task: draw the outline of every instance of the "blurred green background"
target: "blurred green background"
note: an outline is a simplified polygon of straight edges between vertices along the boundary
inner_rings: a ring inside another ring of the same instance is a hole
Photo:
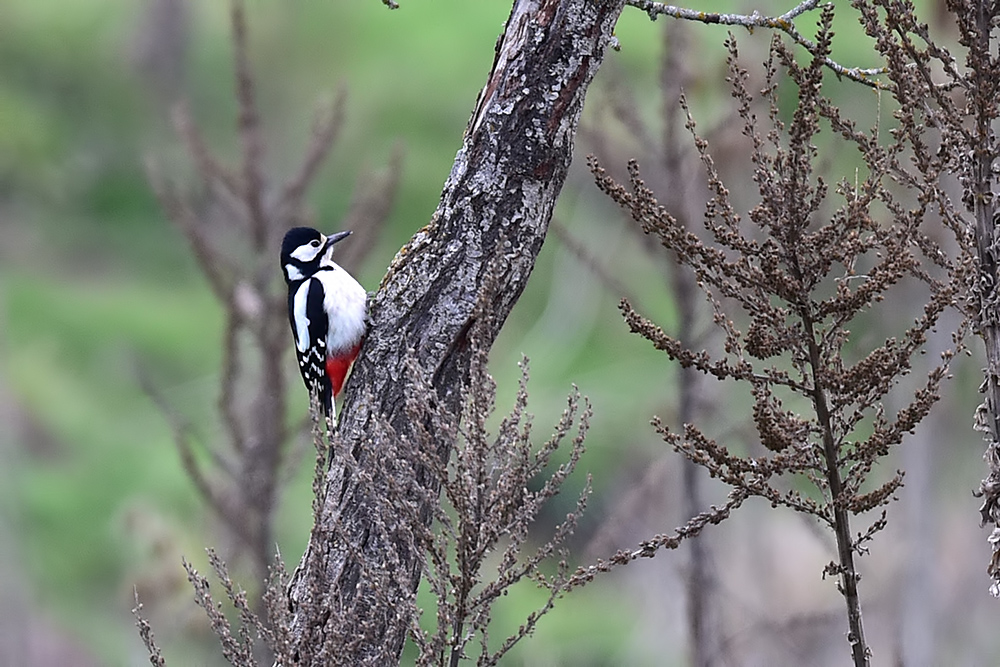
[[[171,0],[3,0],[0,8],[0,461],[0,663],[16,665],[138,665],[147,662],[130,617],[134,584],[149,592],[144,602],[171,665],[222,663],[179,565],[182,554],[203,568],[205,546],[221,546],[216,525],[181,468],[168,425],[138,385],[140,367],[207,440],[221,436],[215,406],[220,357],[221,313],[178,231],[169,224],[147,181],[144,162],[152,158],[183,185],[196,183],[188,158],[169,125],[170,104],[185,99],[213,149],[237,159],[228,3]],[[398,143],[406,150],[400,188],[390,221],[358,279],[373,290],[396,250],[430,218],[493,57],[493,46],[511,7],[503,0],[404,0],[400,11],[389,12],[376,0],[248,0],[250,48],[268,143],[267,168],[277,179],[291,174],[303,149],[315,105],[343,86],[349,91],[345,129],[308,200],[321,227],[335,230],[360,176],[385,164]],[[602,556],[685,522],[680,501],[680,460],[660,444],[647,420],[674,414],[675,369],[620,322],[617,294],[557,238],[549,238],[534,276],[490,357],[502,413],[514,394],[521,354],[531,357],[531,407],[540,439],[559,415],[572,382],[591,398],[596,412],[583,469],[594,474],[595,498],[574,548],[582,559]],[[970,493],[982,475],[979,438],[971,431],[978,364],[963,366],[928,430],[919,465],[931,467],[912,506],[908,488],[864,567],[876,664],[887,664],[906,642],[929,641],[929,655],[959,655],[958,664],[990,664],[1000,653],[983,571],[988,554]],[[727,664],[836,664],[846,655],[843,615],[833,584],[819,578],[829,547],[804,521],[753,505],[711,535]],[[623,159],[638,142],[607,122],[607,109],[632,90],[643,118],[655,119],[662,24],[628,8],[616,30],[622,49],[611,54],[593,89],[557,219],[643,307],[668,328],[675,320],[661,256],[650,251],[592,186],[581,156],[609,141],[620,146],[608,158]],[[536,665],[685,665],[684,583],[687,556],[683,549],[634,566],[562,601],[508,662]],[[719,123],[727,99],[721,29],[697,26],[688,35],[691,101],[701,122]],[[298,562],[310,526],[310,457],[282,496],[276,525],[279,546],[288,564]],[[830,90],[870,120],[879,112],[875,93],[840,84]],[[747,420],[712,389],[703,396],[721,425],[739,434]],[[860,66],[875,65],[847,14],[838,45]],[[922,634],[905,620],[916,580],[934,623]],[[749,67],[762,60],[770,35],[741,33]],[[537,599],[530,590],[506,606],[499,622],[515,623]],[[307,402],[288,359],[294,401]],[[572,504],[578,483],[551,514],[556,518]],[[724,491],[709,486],[708,499],[717,502]]]

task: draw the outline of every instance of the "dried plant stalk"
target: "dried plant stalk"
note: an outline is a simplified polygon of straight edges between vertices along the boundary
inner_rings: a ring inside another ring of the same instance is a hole
[[[527,414],[528,360],[521,361],[521,380],[512,411],[501,421],[494,435],[486,426],[495,406],[495,383],[486,370],[488,350],[480,343],[482,324],[470,332],[471,366],[461,418],[426,407],[438,404],[429,385],[419,382],[409,409],[412,419],[421,425],[414,448],[421,467],[438,478],[444,501],[434,506],[434,522],[424,530],[419,515],[412,516],[419,543],[427,554],[424,574],[433,594],[436,609],[434,630],[428,633],[415,623],[410,636],[420,649],[417,665],[456,665],[476,647],[478,665],[496,665],[517,642],[530,634],[541,617],[551,610],[557,598],[569,588],[565,546],[585,508],[590,491],[589,475],[575,506],[541,546],[529,548],[529,534],[546,503],[559,493],[580,462],[592,410],[575,388],[551,437],[541,445],[533,444],[531,415]],[[489,644],[493,604],[523,580],[530,580],[547,590],[546,601],[494,649]],[[569,451],[557,466],[553,459],[569,439]],[[545,576],[543,566],[555,559],[556,574]],[[441,451],[453,450],[449,460],[441,460]],[[490,578],[486,568],[493,563],[497,573]]]
[[[630,328],[686,368],[748,386],[754,402],[753,421],[767,456],[742,456],[689,423],[678,432],[656,419],[654,425],[667,443],[734,489],[733,503],[752,495],[815,517],[836,536],[837,556],[824,572],[837,576],[846,605],[853,664],[869,665],[870,650],[864,636],[855,557],[885,524],[884,508],[902,482],[901,471],[878,483],[869,478],[874,467],[931,409],[952,358],[961,348],[965,325],[955,335],[956,348],[945,353],[907,404],[894,415],[886,414],[881,401],[911,369],[911,358],[922,351],[928,333],[946,310],[956,306],[967,277],[965,263],[948,260],[946,249],[929,236],[930,202],[909,210],[889,188],[906,143],[880,144],[877,131],[859,132],[820,91],[830,47],[832,8],[824,8],[812,61],[800,66],[778,38],[773,39],[762,96],[769,124],[763,134],[754,110],[758,100],[747,90],[748,73],[739,66],[735,39],[728,39],[730,83],[750,149],[760,201],[745,217],[738,213],[688,110],[687,124],[704,166],[711,197],[704,216],[705,239],[686,228],[662,206],[640,176],[638,163],[630,162],[628,186],[617,183],[592,157],[591,164],[598,186],[679,258],[705,293],[724,339],[722,352],[695,349],[667,333],[623,300],[620,308]],[[850,327],[902,284],[919,286],[928,302],[911,326],[852,360],[847,347]],[[868,173],[863,182],[840,181],[833,189],[841,204],[830,207],[831,188],[813,169],[819,151],[814,140],[823,123],[855,145]],[[780,68],[797,88],[797,107],[787,127],[778,110],[777,79]],[[851,518],[876,510],[877,516],[860,535],[853,533]],[[815,495],[781,483],[786,476],[802,476],[813,484]],[[961,228],[954,228],[958,242],[965,240]],[[810,410],[790,410],[786,405],[804,405]]]

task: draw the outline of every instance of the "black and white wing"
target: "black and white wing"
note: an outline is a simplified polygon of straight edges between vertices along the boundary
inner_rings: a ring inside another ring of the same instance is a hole
[[[317,392],[321,408],[330,416],[332,405],[331,385],[326,371],[328,316],[324,308],[325,293],[322,282],[313,277],[304,281],[295,289],[289,292],[289,314],[299,368],[306,386],[310,393]]]

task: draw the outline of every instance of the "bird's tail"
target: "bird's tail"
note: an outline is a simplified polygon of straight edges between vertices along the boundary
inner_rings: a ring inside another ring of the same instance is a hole
[[[329,421],[329,425],[331,429],[336,426],[337,420],[336,407],[333,392],[327,392],[323,406],[324,415]]]
[[[336,409],[334,395],[329,386],[320,388],[317,397],[319,406],[322,416],[330,420],[332,425],[336,425]]]

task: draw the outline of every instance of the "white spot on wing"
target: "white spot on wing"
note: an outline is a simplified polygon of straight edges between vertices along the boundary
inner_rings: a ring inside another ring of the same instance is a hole
[[[313,280],[307,280],[301,284],[295,293],[292,304],[293,314],[293,319],[295,323],[295,337],[296,347],[301,355],[310,347],[309,332],[309,320],[307,314],[307,302],[308,290]]]

